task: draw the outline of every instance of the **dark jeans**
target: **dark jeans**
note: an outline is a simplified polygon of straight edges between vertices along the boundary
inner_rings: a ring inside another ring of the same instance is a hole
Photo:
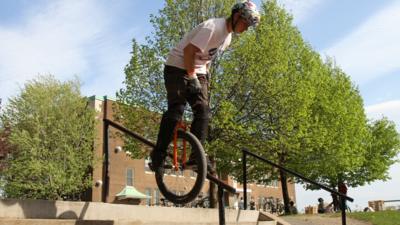
[[[207,134],[208,126],[210,115],[210,111],[208,103],[208,82],[206,74],[197,74],[199,80],[202,86],[202,91],[198,94],[191,94],[187,93],[187,86],[186,71],[182,69],[171,66],[165,66],[164,71],[164,79],[167,92],[168,110],[163,113],[155,151],[160,152],[165,152],[173,137],[173,131],[178,121],[182,119],[185,107],[188,102],[191,107],[193,112],[193,120],[190,131],[199,139],[202,144],[204,144]]]

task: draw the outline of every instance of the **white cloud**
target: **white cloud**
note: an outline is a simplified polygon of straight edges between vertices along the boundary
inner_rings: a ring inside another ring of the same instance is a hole
[[[49,4],[43,11],[26,18],[26,24],[10,29],[0,28],[0,62],[0,68],[1,80],[6,80],[6,86],[10,85],[15,86],[16,82],[20,83],[35,76],[39,73],[51,73],[56,75],[60,78],[65,78],[86,70],[88,66],[88,62],[83,56],[83,50],[82,46],[88,43],[98,32],[102,30],[102,15],[101,11],[97,9],[96,4],[90,4],[90,1],[75,1],[68,3],[65,1]],[[3,93],[3,89],[1,95],[7,95],[12,93]],[[88,13],[93,13],[90,17],[86,16]],[[96,26],[96,21],[99,21]]]
[[[389,101],[380,103],[378,104],[367,106],[366,109],[367,116],[372,119],[379,119],[383,117],[384,116],[393,121],[396,123],[397,129],[400,133],[400,100],[392,100],[394,101]]]
[[[294,23],[299,24],[306,20],[308,16],[312,15],[313,11],[317,10],[319,5],[323,2],[325,1],[323,0],[306,0],[308,1],[300,0],[278,0],[278,3],[281,5],[292,14],[294,18]]]
[[[384,76],[387,73],[400,69],[400,29],[396,28],[400,25],[400,1],[395,1],[374,15],[349,35],[323,52],[335,58],[337,62],[353,79],[357,84],[362,84],[380,76]]]
[[[114,30],[115,22],[119,17],[117,11],[123,9],[125,3],[132,4],[127,1],[114,4],[92,0],[81,1],[77,0],[61,0],[59,1],[49,1],[49,4],[37,8],[41,11],[31,11],[25,15],[21,24],[11,27],[0,27],[0,97],[4,99],[16,94],[19,87],[27,80],[31,79],[39,74],[52,74],[61,80],[71,79],[76,74],[83,82],[83,94],[87,95],[96,94],[106,94],[111,95],[120,87],[123,76],[123,68],[129,60],[130,44],[135,31],[131,26],[122,31]]]

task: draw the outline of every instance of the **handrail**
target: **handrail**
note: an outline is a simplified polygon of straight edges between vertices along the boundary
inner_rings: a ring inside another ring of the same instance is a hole
[[[298,173],[288,169],[269,160],[255,154],[251,152],[245,148],[242,149],[243,155],[243,160],[242,158],[243,168],[243,180],[244,188],[243,186],[244,196],[244,209],[247,209],[247,177],[246,160],[246,156],[249,155],[253,157],[271,165],[293,175],[297,177],[321,188],[333,194],[340,196],[341,201],[342,221],[342,225],[346,225],[345,206],[345,201],[348,200],[353,203],[354,199],[346,195],[328,187],[322,184],[320,184]]]
[[[346,199],[352,202],[354,201],[354,199],[346,195],[328,187],[322,184],[320,184],[308,178],[307,178],[300,174],[291,170],[287,169],[284,167],[274,163],[249,151],[244,149],[242,151],[249,155],[250,155],[262,161],[266,162],[271,165],[291,174],[302,179],[327,191],[333,193]]]
[[[115,128],[129,135],[134,138],[139,140],[145,144],[149,146],[154,148],[156,145],[152,142],[141,136],[135,133],[120,125],[108,119],[104,119],[104,123],[105,122]]]

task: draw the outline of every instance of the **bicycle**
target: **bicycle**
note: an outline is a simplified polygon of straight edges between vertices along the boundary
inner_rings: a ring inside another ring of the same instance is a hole
[[[156,182],[160,191],[167,200],[176,204],[185,204],[194,200],[201,191],[207,172],[207,168],[206,159],[203,147],[197,137],[188,131],[188,126],[183,121],[179,121],[174,131],[174,136],[172,142],[168,147],[166,156],[162,161],[160,167],[155,170],[155,176]],[[194,160],[195,164],[190,166],[186,165],[187,159],[190,154],[194,154]]]
[[[208,196],[204,197],[204,198],[202,197],[198,197],[200,198],[192,202],[191,208],[209,208],[210,206],[210,200]]]

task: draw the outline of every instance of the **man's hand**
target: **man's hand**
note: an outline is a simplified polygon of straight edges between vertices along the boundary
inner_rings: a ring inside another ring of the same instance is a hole
[[[202,86],[201,85],[199,80],[196,75],[191,75],[193,76],[187,76],[188,81],[187,82],[187,92],[190,94],[196,94],[201,93]]]

